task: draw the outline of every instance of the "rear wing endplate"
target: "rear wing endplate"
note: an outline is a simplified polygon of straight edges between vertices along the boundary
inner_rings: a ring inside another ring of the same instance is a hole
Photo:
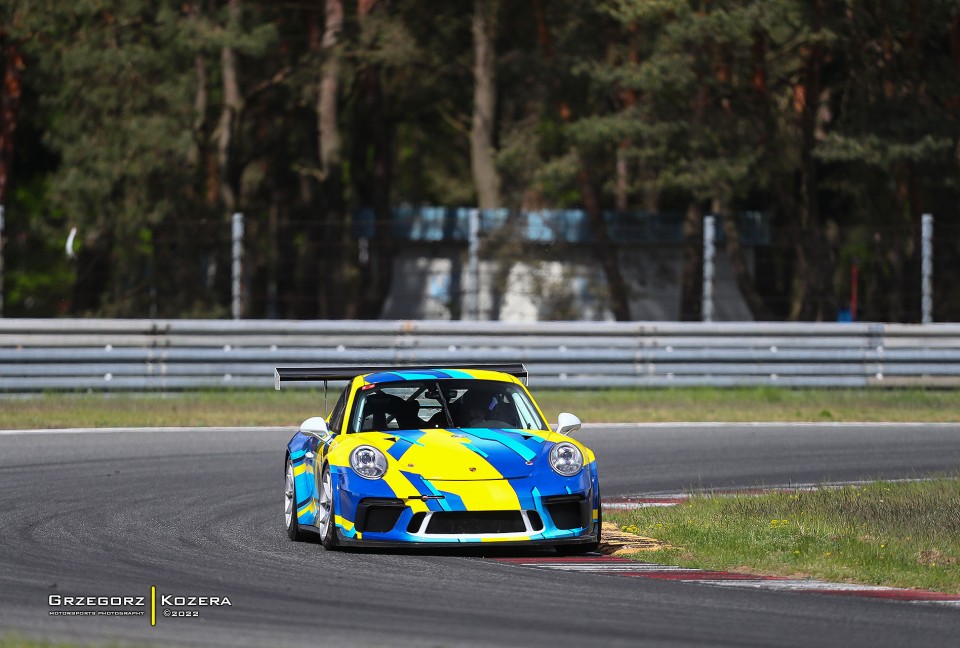
[[[279,367],[275,369],[275,389],[280,391],[282,382],[301,382],[305,381],[320,382],[351,380],[357,376],[372,373],[401,372],[453,369],[480,370],[497,371],[517,377],[527,384],[528,372],[524,364],[520,363],[508,363],[504,364],[469,364],[420,366],[404,365],[358,366],[306,367]]]

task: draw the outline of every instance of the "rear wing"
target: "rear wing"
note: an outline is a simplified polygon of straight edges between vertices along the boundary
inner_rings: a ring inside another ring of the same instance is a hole
[[[306,381],[323,382],[325,386],[328,381],[338,381],[351,380],[357,376],[372,373],[423,371],[451,369],[484,370],[501,372],[520,378],[526,385],[528,377],[528,371],[523,363],[509,363],[505,364],[467,364],[416,366],[406,365],[311,367],[307,368],[279,367],[275,369],[275,389],[280,391],[282,382],[301,382]]]

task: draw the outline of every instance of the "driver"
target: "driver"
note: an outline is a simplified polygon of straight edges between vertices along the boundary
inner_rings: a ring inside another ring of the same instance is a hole
[[[467,391],[462,398],[463,406],[461,410],[463,419],[468,423],[461,427],[486,427],[485,422],[495,419],[494,413],[498,403],[495,393],[487,390],[475,387]]]

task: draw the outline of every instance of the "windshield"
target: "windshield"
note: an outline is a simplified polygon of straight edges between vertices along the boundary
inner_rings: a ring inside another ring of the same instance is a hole
[[[357,393],[349,426],[351,432],[399,429],[460,428],[499,428],[541,430],[549,430],[524,390],[516,384],[487,380],[426,380],[422,381],[402,381],[363,386]]]

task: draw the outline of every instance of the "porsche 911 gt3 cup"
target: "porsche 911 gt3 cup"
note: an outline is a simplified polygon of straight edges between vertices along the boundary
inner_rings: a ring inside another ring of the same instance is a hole
[[[522,381],[528,374],[522,364],[508,365],[467,365],[455,367],[277,368],[276,387],[287,381],[349,381],[327,418],[308,418],[288,443],[285,459],[284,517],[288,536],[296,541],[308,533],[316,533],[327,550],[341,545],[398,546],[447,544],[461,546],[493,542],[553,545],[560,553],[584,553],[595,549],[600,541],[601,511],[597,467],[593,452],[569,435],[580,428],[580,420],[570,413],[560,413],[556,432],[552,430]]]

